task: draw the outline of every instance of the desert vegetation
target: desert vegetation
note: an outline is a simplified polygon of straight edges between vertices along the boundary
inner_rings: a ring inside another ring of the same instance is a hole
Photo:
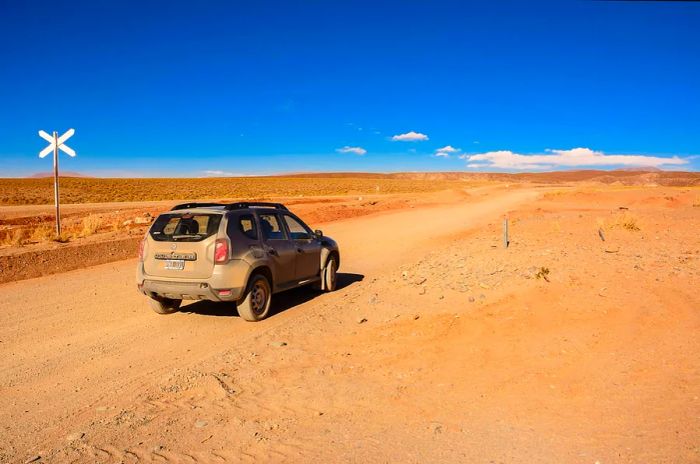
[[[452,180],[422,180],[383,178],[342,177],[338,178],[296,177],[245,177],[235,178],[61,178],[61,201],[68,204],[170,200],[185,199],[257,198],[273,196],[284,197],[367,194],[372,193],[417,193],[441,190],[455,186]],[[0,205],[22,205],[49,204],[53,202],[53,178],[27,179],[0,179]]]
[[[348,195],[357,195],[375,193],[421,193],[495,182],[518,183],[542,183],[559,185],[582,181],[605,189],[614,188],[622,189],[641,186],[686,186],[691,188],[700,186],[700,172],[664,172],[596,171],[581,171],[509,174],[501,173],[447,172],[426,172],[385,174],[373,173],[330,173],[287,175],[283,176],[209,178],[109,178],[67,177],[61,179],[61,202],[69,204],[196,199],[216,199]],[[20,179],[0,178],[0,205],[28,205],[49,204],[53,202],[53,178],[34,178]],[[551,193],[550,198],[555,198],[564,192]]]

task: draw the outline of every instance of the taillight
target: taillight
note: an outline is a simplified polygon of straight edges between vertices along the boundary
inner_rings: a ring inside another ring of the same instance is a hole
[[[144,251],[146,239],[145,238],[141,240],[139,244],[139,249],[138,258],[140,262],[143,262],[144,258]]]
[[[224,264],[228,262],[229,258],[229,240],[222,238],[216,240],[215,244],[214,259],[214,264]]]

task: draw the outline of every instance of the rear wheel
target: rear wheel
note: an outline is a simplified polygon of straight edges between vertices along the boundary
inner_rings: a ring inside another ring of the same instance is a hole
[[[178,311],[183,300],[176,299],[172,299],[159,297],[150,297],[149,300],[150,307],[158,314],[170,314]]]
[[[337,259],[335,256],[331,256],[328,260],[324,272],[325,290],[329,292],[336,290],[337,280]]]
[[[271,303],[271,287],[267,277],[257,274],[250,279],[245,298],[238,305],[238,311],[240,316],[247,321],[259,321],[263,319],[268,315]]]

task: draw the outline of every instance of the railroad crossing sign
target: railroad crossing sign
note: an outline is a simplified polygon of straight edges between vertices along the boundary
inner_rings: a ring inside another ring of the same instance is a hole
[[[75,131],[74,129],[69,129],[62,136],[58,137],[55,131],[52,136],[42,130],[38,132],[41,137],[50,143],[50,145],[40,152],[39,157],[43,158],[46,156],[57,147],[63,151],[71,157],[75,157],[76,155],[75,151],[64,144],[67,139],[74,135]]]
[[[74,135],[75,130],[71,128],[59,137],[55,130],[52,136],[42,130],[38,131],[39,136],[49,142],[49,145],[38,154],[40,158],[46,157],[49,153],[53,152],[54,181],[54,190],[56,214],[56,229],[57,237],[60,237],[61,233],[59,198],[59,186],[58,163],[58,151],[60,150],[72,157],[76,156],[75,151],[66,145],[64,142]]]

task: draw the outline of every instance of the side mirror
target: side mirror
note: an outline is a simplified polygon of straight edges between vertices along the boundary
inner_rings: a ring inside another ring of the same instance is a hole
[[[317,229],[317,230],[314,231],[314,234],[317,239],[319,239],[323,237],[323,233],[322,231]]]

